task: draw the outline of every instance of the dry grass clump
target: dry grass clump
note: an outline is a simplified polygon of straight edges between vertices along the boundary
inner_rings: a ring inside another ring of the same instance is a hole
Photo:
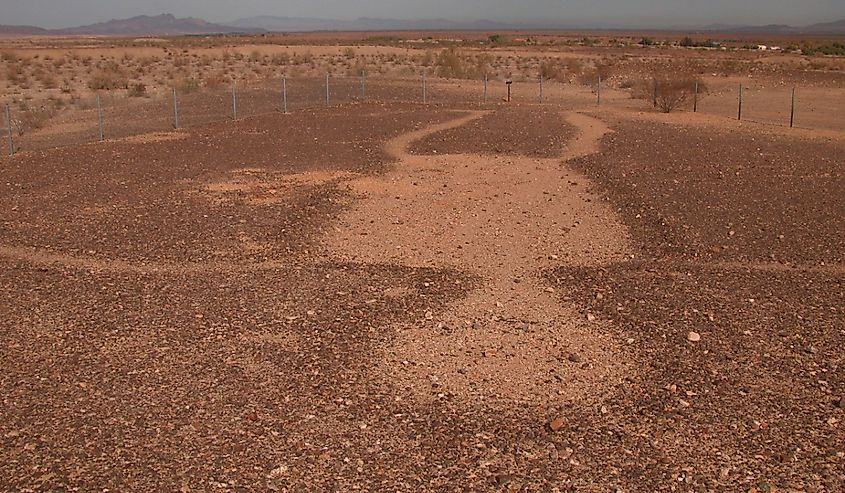
[[[177,91],[181,94],[188,94],[196,92],[200,89],[200,85],[199,81],[194,78],[189,77],[178,80],[174,85]]]
[[[55,107],[46,105],[38,106],[31,106],[26,102],[21,102],[18,109],[13,118],[13,127],[20,137],[28,133],[45,127],[49,120],[55,116],[57,112]]]
[[[632,98],[649,100],[662,112],[669,113],[680,108],[686,103],[694,98],[696,87],[700,98],[708,92],[706,85],[695,76],[684,74],[661,73],[651,79],[641,81],[632,87]]]
[[[111,62],[102,65],[100,69],[92,75],[88,82],[88,87],[93,90],[104,90],[127,89],[129,85],[128,78],[122,69],[115,62]]]
[[[148,97],[149,95],[147,91],[146,85],[140,82],[131,85],[129,89],[128,95],[131,97]]]
[[[434,63],[436,73],[439,77],[458,79],[478,79],[489,73],[490,69],[490,65],[493,59],[489,54],[471,57],[461,54],[453,47],[441,51]]]

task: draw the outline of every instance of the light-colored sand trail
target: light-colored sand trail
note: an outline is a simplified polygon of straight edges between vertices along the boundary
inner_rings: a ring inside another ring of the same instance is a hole
[[[599,398],[604,390],[618,382],[629,367],[622,344],[553,291],[542,277],[545,269],[562,264],[595,265],[623,261],[630,256],[628,232],[607,205],[589,192],[586,178],[566,168],[563,162],[598,151],[601,137],[610,130],[599,120],[579,113],[566,113],[566,121],[579,130],[561,158],[542,159],[513,156],[454,155],[434,156],[411,155],[406,150],[410,143],[439,131],[467,123],[484,115],[475,112],[449,122],[400,136],[385,147],[399,162],[391,173],[378,177],[365,177],[349,182],[363,197],[325,241],[330,250],[344,259],[366,262],[384,262],[412,266],[454,267],[481,276],[483,285],[441,313],[433,309],[423,320],[401,326],[395,343],[385,350],[384,375],[424,400],[448,392],[468,398],[510,400],[541,403]]]

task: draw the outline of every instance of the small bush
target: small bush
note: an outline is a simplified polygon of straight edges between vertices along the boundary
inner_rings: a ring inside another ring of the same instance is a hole
[[[274,54],[271,58],[271,62],[273,65],[282,66],[290,64],[290,57],[288,53],[280,53]]]
[[[188,94],[196,92],[200,89],[200,84],[196,79],[192,78],[185,78],[176,82],[175,87],[177,91],[182,94]]]
[[[481,77],[487,70],[488,58],[481,58],[470,61],[464,56],[458,53],[456,49],[452,47],[444,50],[439,54],[435,63],[437,75],[447,78],[462,79],[473,79]]]
[[[16,128],[18,135],[22,136],[28,133],[45,127],[48,121],[55,116],[57,112],[55,108],[44,105],[37,107],[31,107],[26,103],[22,103],[16,113],[13,125]]]
[[[540,63],[540,75],[546,80],[565,80],[565,72],[560,66],[558,60],[546,60]]]
[[[203,84],[205,88],[212,89],[216,89],[221,87],[226,84],[226,80],[225,76],[221,73],[214,73],[207,76],[203,79]]]
[[[128,95],[131,97],[147,97],[148,95],[146,85],[142,83],[138,82],[133,84],[130,86]]]
[[[127,89],[129,84],[128,78],[116,64],[110,64],[95,72],[88,81],[88,87],[93,90],[104,90]]]
[[[695,77],[684,75],[661,74],[648,81],[643,81],[635,86],[631,97],[653,101],[658,109],[665,113],[669,113],[681,107],[694,96],[697,84],[700,99],[708,90],[705,84]]]

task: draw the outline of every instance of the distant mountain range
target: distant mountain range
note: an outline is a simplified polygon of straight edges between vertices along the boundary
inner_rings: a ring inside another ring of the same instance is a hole
[[[138,16],[127,19],[116,20],[71,28],[50,30],[31,26],[10,26],[0,25],[0,35],[104,35],[127,36],[162,35],[207,34],[221,33],[254,32],[259,29],[227,26],[208,22],[198,18],[177,18],[169,13],[156,16]]]
[[[492,29],[547,28],[560,27],[561,23],[545,25],[537,23],[502,22],[485,20],[465,21],[455,21],[444,19],[430,19],[408,20],[373,18],[364,17],[353,20],[337,20],[316,18],[283,17],[271,16],[257,16],[236,20],[228,25],[243,28],[256,28],[268,31],[285,32],[330,31],[405,31],[428,30],[488,30]]]
[[[790,34],[845,34],[845,18],[838,21],[814,24],[807,26],[799,27],[781,24],[773,24],[757,26],[729,25],[717,24],[706,26],[702,29],[710,31],[724,31],[746,33]]]
[[[559,21],[509,22],[482,20],[470,21],[455,21],[444,19],[431,19],[409,20],[370,18],[364,17],[354,20],[336,20],[316,18],[261,16],[240,19],[224,25],[211,23],[198,18],[177,18],[169,13],[156,16],[139,16],[128,19],[115,20],[67,29],[45,29],[33,26],[18,26],[0,25],[0,36],[73,35],[102,35],[125,36],[203,34],[228,33],[338,31],[348,31],[493,30],[524,29],[592,29],[601,27],[593,25],[587,26],[574,21]],[[840,35],[845,34],[845,19],[837,21],[798,27],[783,25],[748,26],[726,25],[712,25],[699,28],[708,31],[723,31],[780,34],[827,34]],[[614,29],[626,29],[623,25]]]

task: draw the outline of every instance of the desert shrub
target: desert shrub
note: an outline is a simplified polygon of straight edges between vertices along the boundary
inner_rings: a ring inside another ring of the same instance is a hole
[[[351,47],[347,47],[343,52],[343,56],[348,59],[352,59],[356,57],[356,53],[355,49]]]
[[[547,80],[555,80],[564,77],[564,74],[559,65],[557,60],[546,60],[540,63],[539,70],[541,77]]]
[[[217,72],[219,73],[214,73],[207,76],[203,79],[203,84],[205,88],[212,89],[216,89],[222,87],[226,84],[227,80],[223,73]]]
[[[128,94],[131,97],[147,97],[148,95],[146,85],[140,82],[131,84]]]
[[[0,59],[5,62],[10,63],[17,62],[19,58],[18,57],[16,53],[11,51],[4,51],[0,52]]]
[[[9,63],[6,68],[6,77],[9,82],[14,85],[21,85],[26,83],[27,76],[22,66],[18,63],[14,62],[15,63]]]
[[[481,76],[486,72],[488,61],[493,59],[479,58],[471,61],[461,54],[453,47],[451,47],[440,52],[435,63],[435,67],[437,75],[447,78],[462,79],[473,79]]]
[[[28,133],[45,127],[48,121],[55,116],[57,111],[54,107],[45,105],[34,107],[23,101],[19,106],[19,110],[15,113],[15,117],[13,122],[13,126],[19,135],[22,136]]]
[[[174,86],[179,93],[184,94],[188,94],[196,92],[200,89],[200,84],[196,79],[192,78],[184,78],[177,81]]]
[[[58,87],[58,84],[56,78],[52,73],[41,68],[39,68],[34,71],[33,75],[35,79],[39,81],[44,88],[49,89],[54,89]]]
[[[566,73],[578,76],[582,74],[584,70],[584,66],[580,59],[573,58],[568,58],[563,63]]]
[[[697,78],[689,75],[665,73],[657,75],[650,80],[641,81],[633,87],[632,97],[653,101],[658,109],[666,113],[676,110],[693,98],[697,85],[700,98],[708,92],[707,86]]]
[[[290,64],[290,55],[284,52],[282,53],[278,53],[274,54],[271,58],[271,62],[273,65],[282,66]]]
[[[434,53],[430,50],[426,50],[419,60],[419,64],[424,67],[428,67],[432,65],[435,61],[435,57]]]
[[[127,89],[129,84],[128,78],[120,67],[116,63],[112,62],[102,66],[99,70],[92,75],[88,82],[88,87],[93,90],[104,90]]]
[[[587,85],[591,86],[597,84],[598,78],[601,77],[602,81],[608,80],[612,74],[612,66],[610,62],[605,61],[595,62],[594,68],[583,71],[578,78],[578,82],[583,85]]]
[[[638,44],[639,44],[643,46],[651,46],[655,44],[655,42],[652,38],[646,37],[642,37]]]

